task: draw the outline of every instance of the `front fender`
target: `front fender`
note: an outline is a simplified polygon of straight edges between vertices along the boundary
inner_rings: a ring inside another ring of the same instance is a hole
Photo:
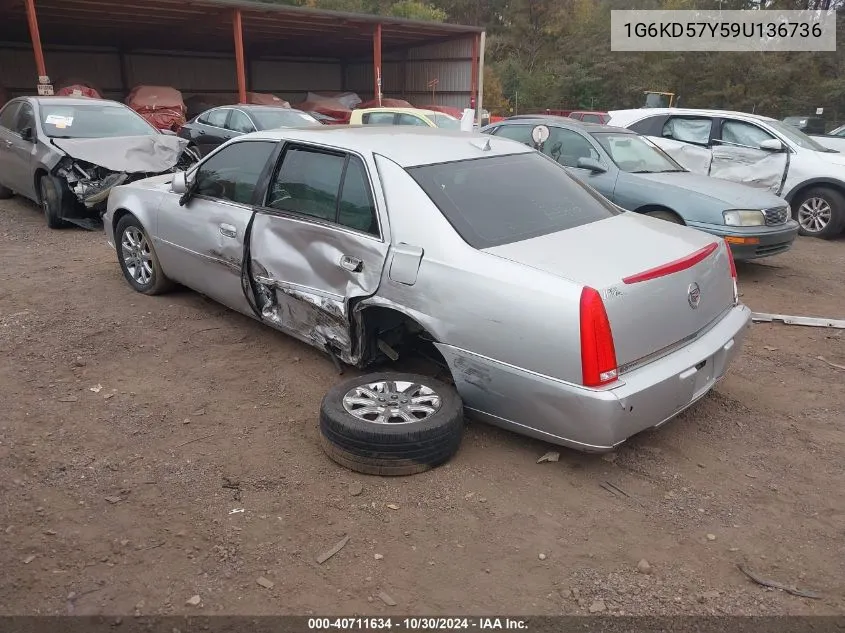
[[[801,182],[794,186],[788,193],[783,196],[791,205],[793,199],[798,192],[810,186],[825,186],[833,188],[845,193],[845,181],[829,177],[820,177],[816,178],[812,178]]]
[[[167,192],[148,189],[142,189],[128,185],[114,187],[110,192],[106,211],[103,217],[104,228],[109,243],[114,246],[116,224],[120,217],[127,213],[134,215],[140,222],[154,243],[157,243],[157,220],[158,210]]]

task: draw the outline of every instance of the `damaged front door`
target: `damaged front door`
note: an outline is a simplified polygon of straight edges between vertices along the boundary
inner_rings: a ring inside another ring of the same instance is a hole
[[[258,180],[277,144],[267,141],[241,141],[224,148],[204,161],[194,170],[189,193],[184,205],[180,204],[180,194],[171,192],[164,199],[158,213],[156,249],[163,267],[173,279],[206,295],[233,309],[250,314],[251,310],[242,289],[241,270],[245,233],[253,210],[253,198]]]
[[[265,205],[255,218],[250,239],[251,269],[257,292],[256,300],[263,318],[272,325],[308,343],[337,355],[345,362],[353,364],[357,361],[350,330],[349,303],[351,299],[373,295],[378,288],[388,248],[384,240],[370,180],[364,160],[360,156],[294,144],[286,149],[268,190]]]

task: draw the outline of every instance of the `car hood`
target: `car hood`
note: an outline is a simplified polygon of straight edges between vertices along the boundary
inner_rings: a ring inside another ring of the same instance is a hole
[[[112,171],[130,173],[156,173],[171,170],[177,163],[182,152],[187,146],[187,141],[176,136],[151,134],[143,136],[115,137],[107,138],[52,139],[52,143],[72,158],[94,164]]]
[[[700,196],[721,202],[725,208],[763,209],[782,206],[786,204],[784,200],[763,189],[735,182],[688,172],[663,172],[665,173],[639,174],[635,175],[665,190],[666,187],[678,187],[680,193],[692,192]]]

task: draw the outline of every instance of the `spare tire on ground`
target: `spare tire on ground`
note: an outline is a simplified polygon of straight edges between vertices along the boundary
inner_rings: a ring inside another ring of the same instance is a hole
[[[380,373],[361,376],[344,381],[331,388],[323,398],[320,413],[321,445],[326,454],[335,462],[354,471],[367,474],[396,476],[420,473],[440,465],[452,457],[458,449],[463,433],[463,403],[454,387],[424,375],[394,373]]]

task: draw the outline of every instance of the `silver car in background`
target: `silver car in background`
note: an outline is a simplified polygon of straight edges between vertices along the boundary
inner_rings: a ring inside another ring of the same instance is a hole
[[[198,157],[186,149],[189,142],[161,132],[130,108],[114,101],[81,97],[22,97],[12,100],[0,109],[0,199],[18,194],[31,200],[41,207],[49,228],[59,228],[70,223],[89,229],[100,229],[99,221],[111,189],[119,184],[186,167],[195,162]]]
[[[479,418],[540,439],[586,451],[607,451],[635,433],[666,422],[710,391],[741,347],[751,314],[738,300],[732,256],[724,240],[696,230],[620,210],[546,157],[517,142],[484,135],[429,129],[328,127],[257,132],[226,143],[188,172],[142,180],[113,189],[104,219],[106,238],[115,249],[127,282],[140,293],[157,294],[176,281],[322,350],[346,364],[366,368],[411,338],[430,340],[445,360],[466,411]]]

